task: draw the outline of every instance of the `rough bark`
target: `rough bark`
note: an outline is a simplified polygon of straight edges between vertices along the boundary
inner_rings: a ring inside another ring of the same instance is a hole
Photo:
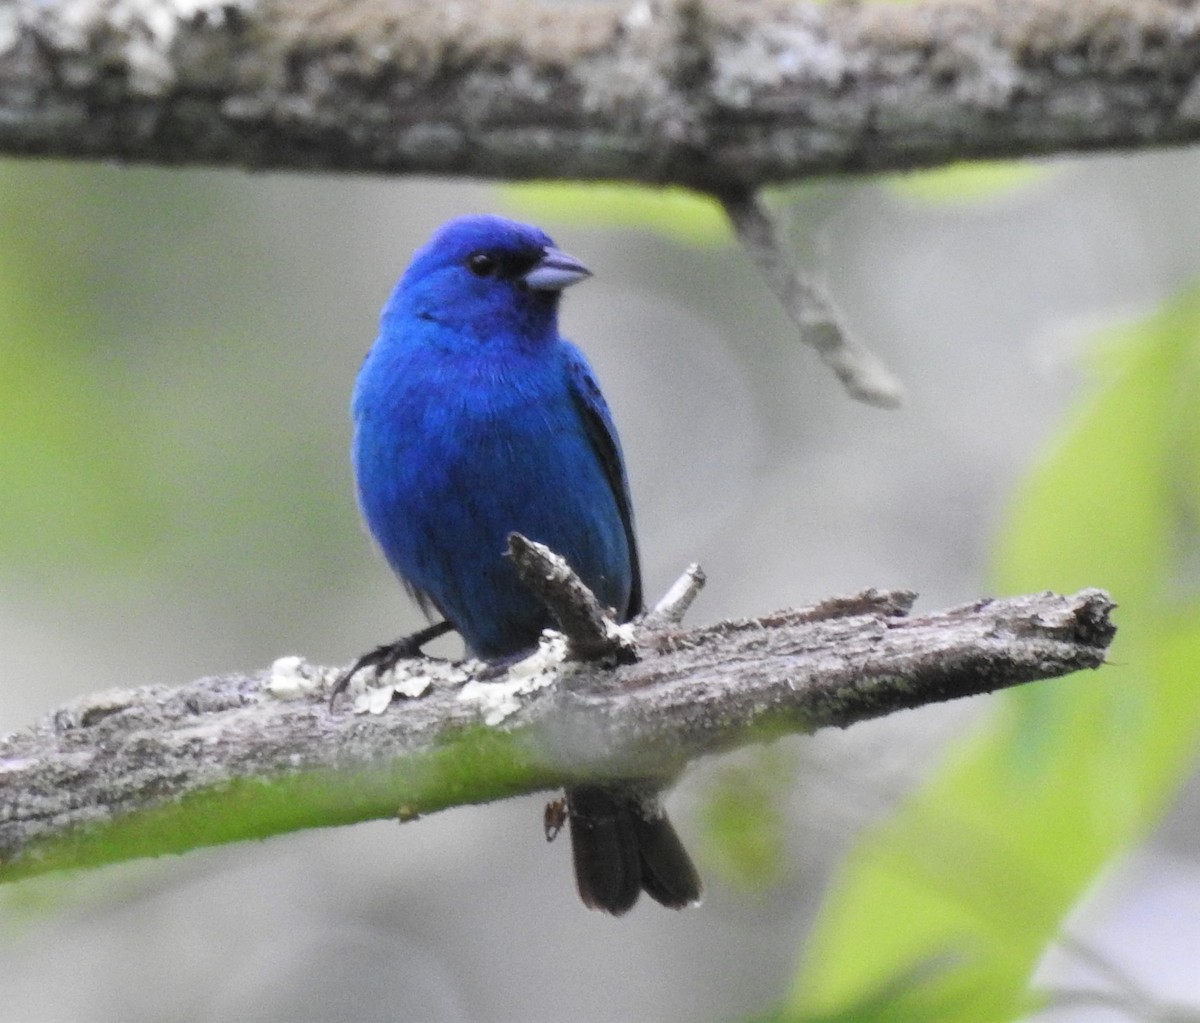
[[[778,735],[849,724],[904,709],[1099,667],[1114,632],[1107,594],[1092,589],[1068,598],[1049,593],[978,603],[933,614],[909,615],[913,594],[868,592],[807,608],[687,630],[669,626],[637,635],[639,660],[614,667],[562,662],[547,653],[487,682],[485,666],[421,660],[403,662],[385,682],[329,708],[326,693],[337,673],[288,658],[264,673],[203,679],[179,688],[155,686],[92,695],[53,712],[30,729],[0,740],[0,879],[292,830],[392,815],[407,819],[432,810],[606,777],[672,779],[691,759]]]
[[[1177,144],[1200,140],[1200,8],[1182,0],[950,0],[914,4],[806,3],[760,0],[539,4],[517,0],[435,4],[417,0],[4,0],[0,5],[0,153],[155,163],[520,178],[609,179],[683,185],[720,194],[816,174],[904,169],[963,159]]]

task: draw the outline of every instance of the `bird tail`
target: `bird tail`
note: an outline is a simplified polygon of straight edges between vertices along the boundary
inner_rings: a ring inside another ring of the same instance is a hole
[[[703,888],[695,868],[662,807],[656,790],[640,782],[601,786],[580,786],[567,789],[571,838],[577,887],[584,905],[617,916],[631,909],[642,890],[666,907],[680,909],[698,903]]]

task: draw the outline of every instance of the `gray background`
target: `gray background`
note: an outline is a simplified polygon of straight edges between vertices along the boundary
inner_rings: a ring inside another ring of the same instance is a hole
[[[872,180],[797,189],[789,217],[797,247],[834,294],[852,328],[905,379],[906,408],[889,414],[854,404],[794,334],[735,245],[700,248],[643,231],[543,223],[596,277],[566,296],[563,327],[596,365],[622,434],[632,478],[648,593],[660,593],[689,560],[700,560],[711,578],[693,620],[746,615],[874,585],[916,588],[926,609],[986,594],[988,557],[1013,487],[1051,437],[1082,381],[1077,357],[1095,326],[1148,311],[1198,274],[1200,156],[1185,152],[1059,162],[1034,184],[978,203],[927,204]],[[87,286],[72,345],[90,351],[99,387],[114,389],[137,442],[127,451],[131,472],[154,494],[149,539],[110,559],[63,555],[0,563],[0,728],[8,732],[80,692],[260,667],[286,653],[337,664],[419,622],[358,524],[348,463],[348,395],[380,306],[413,249],[445,218],[468,211],[504,211],[501,193],[479,185],[27,164],[2,165],[5,186],[40,200],[5,211],[9,227],[46,261],[70,264],[63,286]],[[0,1021],[322,1020],[719,1020],[769,1008],[788,990],[805,931],[842,853],[861,826],[890,806],[982,702],[912,712],[842,733],[779,743],[769,764],[786,775],[788,864],[769,892],[746,892],[717,872],[699,832],[705,795],[728,762],[700,764],[671,795],[670,808],[710,882],[704,907],[678,915],[646,904],[619,922],[586,912],[574,898],[567,845],[543,842],[540,797],[448,812],[404,827],[382,823],[315,832],[36,883],[0,893]],[[1116,874],[1085,920],[1167,992],[1198,999],[1192,952],[1200,933],[1171,908],[1198,902],[1194,789],[1148,854]]]

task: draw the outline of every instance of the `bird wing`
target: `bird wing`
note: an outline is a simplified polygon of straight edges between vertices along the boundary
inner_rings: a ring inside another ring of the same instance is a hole
[[[619,440],[610,411],[591,368],[580,351],[572,345],[566,343],[568,378],[572,399],[585,427],[587,435],[616,501],[626,537],[630,557],[631,589],[629,602],[624,611],[624,620],[631,618],[643,609],[642,583],[638,550],[634,529],[630,492]]]

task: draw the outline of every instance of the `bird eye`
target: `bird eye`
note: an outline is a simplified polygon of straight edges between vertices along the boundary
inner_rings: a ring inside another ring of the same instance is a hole
[[[497,268],[497,260],[486,252],[476,252],[467,257],[466,264],[469,271],[477,277],[484,278],[491,276]]]

